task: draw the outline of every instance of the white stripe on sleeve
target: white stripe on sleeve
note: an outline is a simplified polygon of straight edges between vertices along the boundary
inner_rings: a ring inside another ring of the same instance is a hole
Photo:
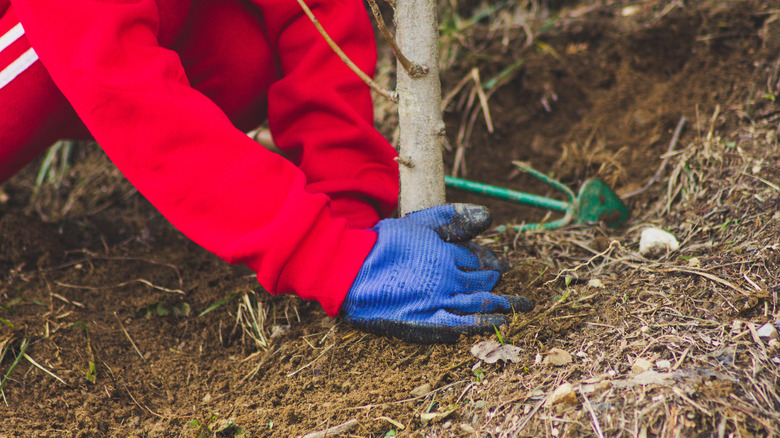
[[[24,30],[20,22],[2,36],[0,36],[0,52],[9,46],[24,34]]]
[[[0,72],[0,89],[4,88],[9,83],[39,59],[33,48],[30,48],[19,57]]]

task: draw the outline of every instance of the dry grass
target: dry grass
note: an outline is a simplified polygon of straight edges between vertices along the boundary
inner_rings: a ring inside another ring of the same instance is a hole
[[[519,234],[512,239],[515,251],[523,252],[532,247],[536,260],[553,269],[542,288],[554,298],[505,330],[505,338],[527,349],[528,361],[523,369],[510,365],[492,369],[487,384],[466,389],[465,399],[487,401],[483,409],[471,404],[461,429],[499,437],[532,436],[663,436],[777,436],[780,422],[780,354],[778,341],[759,337],[756,329],[767,322],[779,322],[778,291],[780,214],[776,214],[780,193],[777,168],[766,168],[780,156],[774,137],[777,128],[770,123],[741,128],[720,135],[715,127],[716,114],[701,121],[698,135],[671,158],[665,185],[654,186],[654,201],[636,215],[632,226],[621,236],[605,239],[600,230],[577,228],[548,232]],[[645,259],[638,252],[638,234],[650,225],[666,228],[681,240],[681,249],[656,260]],[[575,360],[562,368],[545,366],[536,357],[555,347],[569,351]],[[542,404],[564,382],[573,384],[574,403]]]
[[[562,230],[488,236],[489,241],[505,246],[516,266],[528,261],[522,287],[538,294],[538,308],[503,329],[502,338],[524,348],[521,364],[481,365],[469,370],[476,360],[432,360],[424,365],[437,372],[431,392],[411,398],[400,390],[382,394],[383,401],[330,410],[339,414],[360,412],[361,424],[407,424],[403,433],[433,436],[547,437],[552,436],[664,437],[681,436],[777,436],[780,415],[778,342],[758,336],[759,326],[780,320],[779,291],[780,179],[776,113],[755,114],[752,108],[731,103],[711,114],[700,114],[687,128],[690,133],[669,157],[668,168],[652,186],[637,199],[633,225],[620,234],[592,228],[573,227]],[[241,385],[248,387],[276,365],[281,372],[260,382],[264,385],[323,372],[347,355],[347,350],[369,349],[359,360],[366,363],[378,352],[367,347],[371,336],[332,325],[317,325],[298,340],[283,337],[265,353],[261,343],[277,324],[279,333],[302,320],[294,304],[268,308],[240,283],[225,290],[236,293],[200,312],[203,316],[229,302],[231,310],[238,304],[236,339],[243,334]],[[118,204],[137,202],[134,190],[112,168],[67,190],[45,186],[30,207],[49,220],[77,215],[86,218]],[[43,373],[51,370],[71,381],[84,381],[62,371],[98,362],[102,387],[110,404],[127,394],[126,403],[161,419],[170,402],[157,387],[145,394],[143,385],[122,375],[115,379],[110,367],[95,359],[88,340],[82,363],[54,367],[55,349],[29,350]],[[508,26],[515,14],[533,3],[516,2],[486,18],[481,27],[464,27],[445,50],[478,52],[479,44],[505,37],[538,40],[535,27]],[[22,373],[17,366],[26,355],[27,336],[48,338],[49,328],[67,327],[63,311],[61,321],[53,313],[37,317],[46,328],[30,334],[10,327],[0,337],[0,376],[9,388]],[[625,172],[595,132],[588,140],[565,147],[565,160],[598,169],[599,176],[620,178]],[[464,117],[463,133],[487,120],[490,101],[484,86],[493,77],[480,69],[480,80],[469,79],[453,97]],[[650,225],[667,229],[680,239],[681,249],[658,259],[646,259],[637,253],[639,231]],[[150,277],[149,284],[106,282],[143,288],[141,292],[167,291],[155,285],[184,289],[180,274],[164,269],[166,282]],[[405,360],[445,348],[421,348],[373,342],[398,349],[399,373],[412,373]],[[203,328],[207,351],[224,345],[222,325],[208,332],[194,320],[180,323]],[[561,366],[545,365],[543,361],[553,347],[572,353],[572,363]],[[451,416],[424,425],[418,421],[437,401]],[[133,338],[111,317],[110,324],[101,324],[130,349]],[[571,401],[545,405],[554,391],[567,383],[573,385]],[[380,106],[376,115],[383,129],[393,128],[394,107]],[[394,66],[383,53],[379,82],[391,85]],[[774,95],[778,89],[777,68],[767,82],[768,93]],[[206,382],[213,375],[197,372],[198,365],[211,372],[199,355],[194,376]],[[264,415],[256,393],[250,393],[252,414]],[[408,411],[376,411],[390,405],[408,405]],[[58,384],[50,374],[35,388]],[[111,191],[95,197],[95,186],[110,186]],[[753,123],[738,123],[746,112],[755,115]],[[79,307],[77,302],[52,295],[66,305]],[[66,393],[81,403],[81,389]],[[234,409],[243,400],[225,397]],[[96,344],[96,353],[110,343],[104,339]],[[149,342],[138,351],[152,351],[156,345]],[[148,331],[155,321],[135,325]],[[193,332],[185,332],[183,340],[195,339]],[[93,270],[91,255],[82,261]],[[231,373],[241,365],[229,361]],[[189,408],[190,400],[173,406]],[[484,101],[479,98],[479,88],[486,92]],[[139,243],[147,237],[129,236]],[[152,262],[162,270],[169,264]],[[203,393],[192,399],[199,404]]]

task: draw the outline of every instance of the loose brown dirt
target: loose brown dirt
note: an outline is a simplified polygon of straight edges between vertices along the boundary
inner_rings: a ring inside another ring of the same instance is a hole
[[[532,297],[538,306],[500,329],[502,341],[524,348],[519,363],[482,364],[469,352],[472,344],[498,335],[463,338],[454,346],[419,346],[365,334],[325,315],[317,305],[289,297],[269,297],[245,269],[227,265],[178,234],[132,187],[94,145],[82,145],[61,185],[34,186],[36,163],[0,188],[0,378],[5,378],[0,406],[0,436],[298,436],[357,420],[342,436],[378,437],[403,436],[777,436],[780,422],[777,342],[756,334],[762,324],[780,321],[777,237],[780,233],[780,149],[777,143],[780,37],[780,3],[754,1],[557,2],[560,9],[523,15],[514,2],[455,34],[443,32],[445,95],[476,67],[483,85],[505,71],[499,86],[487,87],[492,133],[469,83],[453,96],[445,114],[452,150],[446,153],[447,167],[472,180],[555,197],[551,189],[514,170],[512,160],[525,161],[576,189],[586,178],[599,177],[623,196],[643,187],[661,167],[658,179],[646,190],[627,199],[633,219],[620,230],[578,225],[551,232],[489,232],[481,241],[507,257],[515,267],[499,283],[499,292]],[[638,256],[638,232],[652,224],[676,234],[682,249],[655,260]],[[546,219],[544,212],[452,191],[449,199],[490,205],[500,226]],[[277,332],[266,349],[259,348],[236,321],[243,296],[267,311],[266,335]],[[557,366],[544,362],[554,347],[572,354],[571,361]],[[688,120],[673,152],[665,155],[681,117]],[[473,2],[462,2],[457,12],[464,19],[482,10]],[[379,110],[382,131],[392,136],[393,117]],[[574,392],[554,404],[553,391],[570,383]],[[388,70],[389,58],[384,57],[380,72]]]

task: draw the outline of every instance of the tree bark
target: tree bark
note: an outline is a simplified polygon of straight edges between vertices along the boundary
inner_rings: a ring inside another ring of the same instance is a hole
[[[428,67],[428,73],[419,78],[411,78],[399,63],[397,70],[397,80],[399,124],[399,148],[400,180],[399,207],[401,215],[444,203],[445,197],[442,143],[445,130],[441,110],[441,88],[439,72],[439,56],[437,2],[433,0],[396,0],[395,18],[396,22],[396,36],[400,49],[409,60]]]

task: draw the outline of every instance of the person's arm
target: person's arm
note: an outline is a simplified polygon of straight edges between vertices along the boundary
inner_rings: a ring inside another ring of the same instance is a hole
[[[376,239],[375,232],[348,229],[345,221],[331,218],[327,196],[307,191],[305,175],[287,160],[265,150],[232,125],[219,107],[190,86],[177,54],[160,47],[157,40],[158,14],[156,0],[112,1],[76,0],[65,2],[45,0],[11,0],[33,48],[55,82],[103,149],[128,179],[172,224],[195,242],[230,263],[244,263],[257,272],[259,281],[270,293],[295,293],[305,299],[318,300],[329,315],[336,315],[349,288]],[[302,97],[293,93],[273,98],[277,103]],[[307,110],[320,113],[330,108],[312,107]]]
[[[279,58],[281,77],[269,90],[269,124],[276,144],[307,176],[307,191],[329,195],[335,212],[348,218],[353,227],[371,227],[381,218],[390,216],[397,207],[398,185],[398,168],[393,159],[397,152],[374,127],[372,101],[368,86],[342,62],[308,18],[296,0],[251,0],[261,9],[270,45]],[[373,77],[376,65],[376,46],[369,16],[362,0],[306,0],[307,4],[328,33],[361,70]]]

